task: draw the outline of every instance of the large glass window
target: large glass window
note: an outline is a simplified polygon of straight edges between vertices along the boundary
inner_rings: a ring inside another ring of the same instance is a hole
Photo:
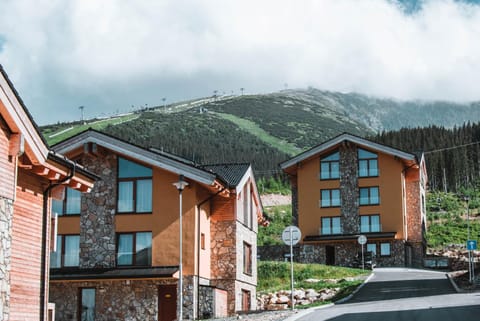
[[[324,235],[341,234],[341,222],[340,217],[323,217],[321,220],[321,234]]]
[[[75,267],[79,266],[79,261],[80,249],[79,242],[80,238],[79,235],[57,235],[57,241],[56,252],[51,252],[50,263],[50,267],[53,268],[71,267]]]
[[[321,159],[320,164],[320,179],[324,180],[333,179],[338,179],[340,175],[339,164],[339,152],[334,152],[334,153],[327,156]]]
[[[360,205],[377,205],[380,203],[379,194],[379,188],[377,187],[363,187],[359,189],[360,193],[360,197],[359,202]]]
[[[52,200],[52,212],[57,213],[59,216],[64,215],[79,215],[81,211],[81,192],[70,188],[66,188],[64,200]]]
[[[360,218],[360,230],[362,233],[379,232],[381,231],[380,220],[380,215],[361,215]]]
[[[377,249],[377,244],[375,243],[370,243],[368,244],[367,245],[367,249],[366,247],[367,252],[372,252],[372,257],[376,257]]]
[[[118,194],[117,209],[119,213],[152,213],[152,169],[132,162],[123,158],[119,158],[118,163]]]
[[[81,305],[79,311],[80,309],[80,320],[83,321],[94,321],[95,319],[95,289],[93,288],[82,288],[80,294],[81,298],[79,301]]]
[[[118,234],[117,239],[117,265],[121,266],[123,265],[127,266],[131,265],[142,266],[150,266],[151,264],[152,236],[151,232],[140,232],[136,233],[124,233]]]
[[[338,189],[328,189],[324,190],[321,190],[321,207],[337,207],[341,205],[340,194],[340,190]]]
[[[374,177],[378,176],[378,155],[369,151],[362,149],[358,149],[358,159],[359,169],[358,173],[359,177]]]

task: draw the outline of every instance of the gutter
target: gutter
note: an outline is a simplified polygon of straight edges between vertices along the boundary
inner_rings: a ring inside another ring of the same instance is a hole
[[[46,283],[49,282],[49,278],[47,277],[46,264],[47,247],[46,243],[48,236],[47,234],[48,230],[48,220],[49,214],[48,207],[48,203],[50,192],[54,187],[58,186],[72,178],[75,174],[77,164],[74,162],[69,164],[71,167],[71,171],[69,175],[55,183],[50,182],[50,183],[43,193],[43,210],[42,233],[42,244],[41,255],[40,296],[40,320],[45,321],[47,320],[45,312],[45,308],[48,303],[47,301],[46,288]]]

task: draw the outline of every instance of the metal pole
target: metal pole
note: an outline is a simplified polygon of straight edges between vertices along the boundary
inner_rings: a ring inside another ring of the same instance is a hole
[[[291,309],[294,310],[294,278],[293,259],[293,232],[291,226],[289,230],[290,232],[290,253],[291,271]]]
[[[183,320],[183,269],[182,265],[183,259],[183,239],[182,232],[183,228],[182,223],[182,189],[179,189],[179,248],[180,246],[179,255],[179,320]]]
[[[364,263],[364,246],[362,243],[361,246],[362,252],[361,250],[362,256],[362,269],[363,271],[365,266]]]

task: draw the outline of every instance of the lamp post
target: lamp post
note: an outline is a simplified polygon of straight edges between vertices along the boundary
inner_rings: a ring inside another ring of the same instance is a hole
[[[182,266],[183,256],[183,238],[182,234],[183,230],[182,223],[182,193],[185,187],[189,185],[184,179],[183,175],[179,175],[179,181],[172,184],[178,189],[179,195],[179,280],[178,284],[179,292],[179,299],[178,320],[183,320],[183,270]]]
[[[469,242],[470,238],[470,226],[469,207],[469,196],[465,196],[464,199],[466,203],[467,207],[467,242]],[[471,257],[472,259],[471,250],[468,250],[468,262],[469,278],[469,282],[472,283],[473,283],[472,267],[472,262]]]

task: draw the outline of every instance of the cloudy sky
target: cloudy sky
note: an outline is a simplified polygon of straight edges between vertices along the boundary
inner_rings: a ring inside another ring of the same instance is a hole
[[[331,91],[352,92],[402,99],[433,99],[457,101],[480,100],[480,1],[466,0],[260,0],[101,0],[0,0],[0,60],[38,124],[44,124],[80,118],[79,106],[83,106],[87,118],[129,111],[140,106],[159,106],[165,97],[167,103],[189,98],[211,96],[214,91],[238,94],[243,86],[246,93],[264,93],[290,88],[303,88],[310,86]]]

